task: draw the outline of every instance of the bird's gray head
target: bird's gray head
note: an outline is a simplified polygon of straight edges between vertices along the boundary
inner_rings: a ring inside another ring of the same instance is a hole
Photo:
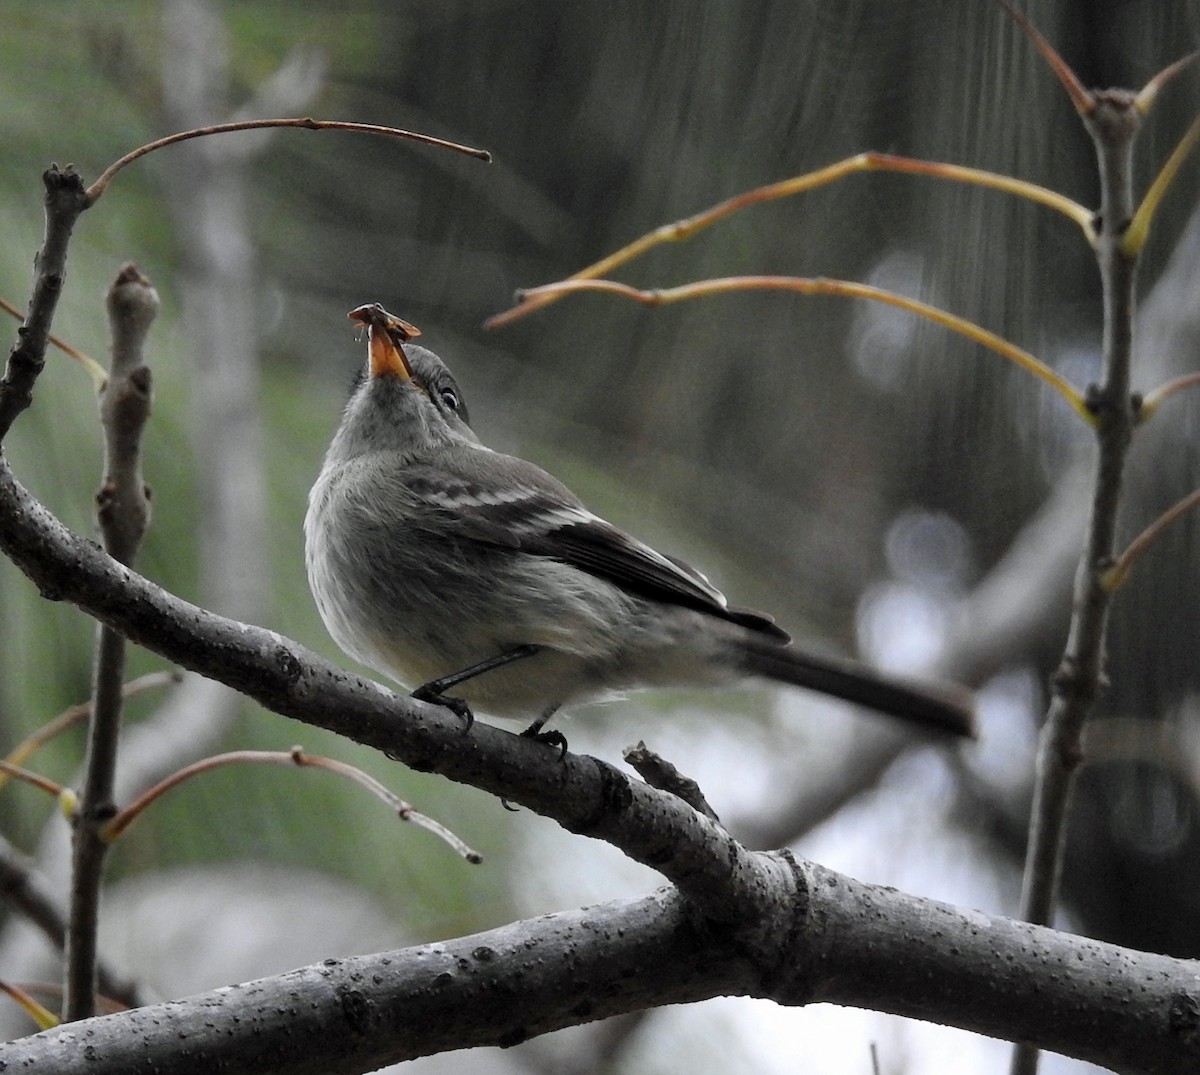
[[[351,312],[351,317],[366,324],[368,333],[368,357],[346,406],[343,419],[329,453],[345,459],[375,451],[395,451],[414,456],[455,440],[479,443],[468,423],[467,411],[460,388],[444,362],[433,351],[407,341],[418,331],[375,304]]]

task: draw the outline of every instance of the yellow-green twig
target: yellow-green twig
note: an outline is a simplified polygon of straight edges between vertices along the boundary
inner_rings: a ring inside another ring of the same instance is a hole
[[[1190,126],[1146,192],[1120,242],[1121,253],[1129,257],[1140,252],[1148,237],[1150,225],[1167,191],[1174,180],[1181,166],[1200,138],[1200,116]]]
[[[73,790],[36,773],[6,761],[0,760],[0,773],[19,780],[55,796],[65,817],[70,819],[74,812],[77,802],[77,798]]]
[[[655,229],[568,278],[573,281],[599,279],[662,243],[685,240],[730,215],[753,205],[799,194],[836,181],[857,172],[886,171],[920,175],[971,184],[1007,192],[1055,209],[1079,225],[1091,245],[1095,240],[1092,211],[1068,198],[1041,186],[983,170],[945,163],[919,160],[883,153],[865,152],[813,171],[736,195],[688,218]],[[484,324],[490,328],[501,327],[554,300],[557,296],[540,288],[523,291],[524,301],[488,319]],[[530,297],[539,293],[546,295],[539,299]]]
[[[49,1030],[59,1025],[60,1021],[56,1015],[37,1001],[24,989],[14,984],[0,980],[0,990],[14,1000],[30,1017],[41,1030]]]
[[[763,290],[791,291],[806,294],[825,294],[864,298],[904,309],[950,329],[996,352],[1053,387],[1085,421],[1093,425],[1095,420],[1082,395],[1075,387],[1030,353],[974,323],[926,303],[874,286],[844,280],[775,276],[744,276],[712,279],[664,289],[642,290],[616,281],[571,279],[531,289],[521,294],[536,302],[545,296],[559,297],[573,292],[596,291],[619,295],[646,305],[668,304],[723,293]]]
[[[1200,50],[1197,50],[1176,61],[1150,79],[1137,95],[1134,102],[1134,106],[1143,116],[1148,114],[1158,94],[1164,85],[1182,71],[1200,56]]]
[[[1145,395],[1138,412],[1138,424],[1144,423],[1154,416],[1157,410],[1168,397],[1200,382],[1200,372],[1194,372],[1179,377],[1158,387]]]
[[[107,380],[107,373],[101,364],[83,352],[68,344],[52,333],[47,336],[48,341],[80,364],[90,376],[97,392],[103,387]],[[25,320],[25,314],[18,308],[4,299],[0,297],[0,309],[22,322]]]

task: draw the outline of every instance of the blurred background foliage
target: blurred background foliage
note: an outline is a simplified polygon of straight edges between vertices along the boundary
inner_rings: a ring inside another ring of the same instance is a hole
[[[933,667],[956,629],[955,610],[1024,535],[1088,442],[1049,390],[968,343],[901,315],[840,300],[753,294],[649,311],[607,296],[573,297],[497,333],[480,326],[520,288],[565,276],[645,232],[744,190],[872,149],[1008,172],[1096,204],[1092,146],[1044,63],[993,3],[781,0],[278,2],[9,3],[0,35],[3,127],[0,295],[24,303],[40,234],[41,169],[72,160],[89,179],[123,152],[181,126],[246,115],[303,114],[401,126],[490,149],[491,166],[425,147],[337,132],[240,135],[168,149],[128,168],[78,226],[55,332],[100,359],[107,349],[102,292],[128,259],[155,281],[164,306],[151,340],[156,402],[145,445],[156,516],[139,567],[175,593],[277,629],[337,661],[305,588],[301,527],[306,497],[361,352],[344,313],[374,300],[414,322],[459,375],[483,440],[547,465],[610,519],[703,566],[737,602],[768,608],[801,638],[914,668]],[[489,865],[473,870],[324,773],[225,769],[172,793],[114,852],[114,881],[196,864],[269,863],[319,871],[371,894],[407,941],[479,929],[570,902],[655,883],[602,847],[560,850],[554,826],[246,705],[214,725],[207,748],[303,746],[356,761],[485,852]],[[1083,385],[1098,372],[1100,294],[1093,260],[1072,223],[1023,201],[936,181],[875,174],[749,211],[686,243],[659,249],[618,275],[646,287],[749,272],[866,279],[942,305],[1018,342]],[[1200,678],[1196,522],[1188,519],[1159,544],[1115,605],[1106,716],[1140,722],[1086,774],[1067,880],[1070,922],[1083,931],[1184,956],[1200,955],[1195,755],[1179,746],[1197,724],[1191,701]],[[809,782],[831,781],[879,727],[813,702],[749,693],[729,698],[637,699],[570,723],[571,746],[610,757],[639,736],[663,747],[753,832],[756,812]],[[937,826],[967,838],[997,887],[944,894],[1009,912],[1018,881],[1032,738],[1069,613],[1060,587],[1047,589],[1038,625],[976,679],[989,690],[980,747],[891,771],[882,788],[940,773]],[[0,750],[88,693],[92,624],[0,564]],[[1087,84],[1139,86],[1200,40],[1200,8],[1193,2],[1036,0],[1026,10]],[[100,445],[92,387],[77,365],[56,352],[5,447],[18,475],[73,528],[91,534]],[[1127,538],[1196,483],[1196,401],[1179,398],[1161,413],[1162,432],[1131,480]],[[1191,71],[1165,90],[1140,139],[1137,182],[1143,189],[1192,118],[1199,75]],[[1189,163],[1163,208],[1141,270],[1144,293],[1153,290],[1196,207],[1197,164]],[[63,826],[32,791],[3,789],[4,836],[47,861]],[[41,769],[68,781],[82,753],[78,730],[42,753]],[[935,825],[918,813],[899,839],[916,854]],[[244,455],[226,457],[226,418],[249,432]],[[150,719],[162,697],[131,703],[130,725]],[[943,895],[935,865],[908,885]],[[243,508],[218,507],[224,487],[243,488]],[[161,666],[135,652],[131,674]],[[560,876],[578,854],[574,888]]]

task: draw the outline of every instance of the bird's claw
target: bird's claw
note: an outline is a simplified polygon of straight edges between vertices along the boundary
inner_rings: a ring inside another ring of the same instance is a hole
[[[564,734],[557,730],[541,731],[542,723],[538,722],[520,733],[521,737],[529,738],[537,742],[559,748],[559,760],[564,759],[568,748],[568,742]]]
[[[449,709],[464,721],[463,734],[467,733],[473,725],[475,718],[469,704],[461,698],[445,695],[428,684],[417,688],[412,693],[412,697],[421,701],[441,706]]]

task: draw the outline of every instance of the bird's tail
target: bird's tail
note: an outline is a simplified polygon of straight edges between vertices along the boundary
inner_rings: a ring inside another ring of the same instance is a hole
[[[952,685],[924,683],[877,671],[855,661],[809,653],[797,648],[767,641],[750,640],[743,649],[743,665],[747,673],[812,690],[941,732],[970,737],[975,735],[974,709],[970,692]]]

